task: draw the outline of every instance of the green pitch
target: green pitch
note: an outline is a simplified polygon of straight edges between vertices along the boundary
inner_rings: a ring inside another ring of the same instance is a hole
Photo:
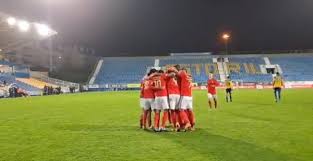
[[[138,128],[138,122],[140,110],[138,106],[138,92],[121,92],[95,93],[55,96],[23,98],[15,99],[0,99],[0,160],[7,161],[15,160],[20,161],[34,160],[38,161],[53,160],[57,161],[68,160],[76,161],[115,160],[151,160],[156,161],[163,160],[168,161],[199,160],[218,161],[313,161],[313,90],[283,90],[283,102],[275,104],[272,90],[234,90],[234,102],[227,104],[224,100],[224,92],[219,90],[219,98],[220,108],[216,110],[209,110],[207,106],[206,91],[194,91],[194,103],[197,125],[196,132],[176,133],[156,133],[143,131]]]

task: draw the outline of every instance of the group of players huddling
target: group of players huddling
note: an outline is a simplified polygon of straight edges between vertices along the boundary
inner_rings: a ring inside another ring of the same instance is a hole
[[[142,109],[142,113],[140,117],[140,127],[143,129],[151,129],[156,132],[167,131],[166,126],[167,122],[172,124],[173,131],[191,131],[195,130],[195,116],[193,111],[192,90],[193,85],[192,80],[192,76],[187,72],[186,68],[182,68],[178,65],[168,68],[165,73],[163,70],[151,69],[147,75],[143,79],[141,83],[140,101],[140,105]],[[217,92],[216,87],[220,86],[220,83],[215,79],[213,74],[209,74],[209,78],[207,82],[208,98],[209,108],[213,107],[217,108]],[[274,88],[276,103],[280,98],[280,94],[281,88],[284,84],[278,72],[273,81],[273,88]],[[232,94],[233,84],[229,77],[229,75],[225,81],[226,97],[226,102],[232,102]],[[152,126],[152,112],[154,112],[154,121]],[[162,119],[161,121],[161,113],[163,113]],[[160,119],[162,124],[160,126]]]
[[[192,77],[185,68],[180,69],[179,65],[168,68],[166,72],[162,70],[151,69],[149,73],[145,76],[141,84],[141,88],[140,103],[143,110],[140,119],[140,124],[141,128],[145,129],[150,128],[157,132],[162,131],[167,131],[166,127],[166,123],[169,122],[172,124],[173,131],[185,131],[189,130],[191,131],[195,130],[195,116],[193,111],[192,90],[193,83],[192,82]],[[217,109],[217,105],[216,86],[219,86],[219,84],[214,78],[211,73],[208,82],[208,90],[209,104],[211,108],[213,101]],[[154,111],[154,121],[152,127],[151,114]],[[160,116],[162,111],[162,121]],[[161,119],[161,125],[159,124]]]
[[[150,128],[157,132],[162,131],[167,131],[166,127],[166,123],[169,121],[172,125],[174,131],[185,130],[194,130],[195,126],[195,119],[193,111],[192,94],[192,78],[190,74],[188,74],[185,68],[181,69],[178,64],[176,66],[168,68],[166,72],[161,70],[151,69],[149,73],[144,77],[141,88],[141,106],[143,110],[140,121],[141,128],[145,129]],[[152,129],[151,116],[152,110],[154,113],[154,123]],[[160,116],[161,112],[163,113],[162,120]],[[159,124],[161,119],[161,125]]]

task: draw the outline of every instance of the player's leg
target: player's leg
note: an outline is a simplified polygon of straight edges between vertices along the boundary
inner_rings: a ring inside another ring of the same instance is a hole
[[[171,112],[172,111],[168,110],[168,118],[169,124],[172,124],[172,117]]]
[[[208,103],[210,108],[212,108],[212,101],[213,103],[212,98],[213,98],[212,94],[208,93]]]
[[[147,113],[147,116],[148,126],[151,130],[152,126],[152,122],[151,120],[152,116],[151,118],[152,111],[150,108]]]
[[[226,89],[226,102],[228,102],[228,97],[229,93],[228,89]]]
[[[140,116],[140,128],[143,128],[144,122],[143,123],[144,119],[144,110],[142,110]]]
[[[176,114],[175,115],[173,122],[174,120],[174,127],[175,129],[173,130],[178,131],[178,128],[179,130],[182,124],[182,122],[179,115],[179,111],[181,104],[181,97],[180,95],[176,95],[175,99],[175,103],[174,112],[172,112]]]
[[[151,124],[151,109],[152,109],[154,104],[154,100],[152,99],[144,99],[143,102],[143,122],[142,120],[143,124],[142,122],[143,129],[146,129],[146,124],[148,119],[148,125],[150,128]],[[150,124],[149,122],[150,119]]]
[[[279,101],[278,100],[277,95],[277,88],[274,88],[274,89],[275,102]]]
[[[176,114],[175,110],[170,110],[170,112],[169,112],[171,116],[171,122],[173,130],[175,130],[176,120]]]
[[[232,102],[232,89],[230,89],[229,94],[230,102]]]
[[[142,127],[144,129],[146,129],[146,125],[148,113],[148,110],[144,110],[143,116]]]
[[[159,104],[161,108],[161,110],[163,110],[162,122],[160,130],[161,128],[162,132],[164,130],[166,130],[166,124],[168,120],[169,114],[168,115],[169,111],[168,99],[165,95],[165,97],[160,97],[159,100]]]
[[[145,112],[144,107],[144,98],[140,98],[140,106],[141,110],[140,119],[140,128],[143,128],[144,122],[143,123],[144,119],[144,110]]]
[[[177,104],[176,100],[174,95],[170,95],[169,98],[169,104],[170,112],[169,112],[171,116],[171,121],[173,129],[175,132],[176,122],[176,111],[175,111]]]
[[[188,109],[187,111],[189,122],[190,120],[191,130],[193,130],[195,129],[195,117],[194,113],[192,109]]]
[[[215,95],[217,94],[213,95],[214,105],[216,109],[217,107],[217,95]]]
[[[158,132],[159,131],[160,131],[159,123],[160,119],[160,110],[155,109],[154,112],[155,113],[154,118],[154,131]]]
[[[196,129],[195,128],[195,116],[193,110],[193,104],[192,97],[189,97],[188,99],[187,112],[188,118],[190,122],[191,127],[189,128],[192,130]]]
[[[163,110],[162,122],[161,126],[161,130],[166,130],[166,124],[168,120],[169,110],[165,109],[166,110]]]
[[[191,127],[190,121],[188,117],[187,111],[189,104],[190,106],[190,101],[189,97],[183,96],[181,99],[180,115],[181,119],[182,119],[182,123],[184,126],[183,125],[184,129],[185,130],[190,129]]]
[[[278,88],[278,98],[280,102],[281,99],[281,88]]]
[[[154,130],[155,132],[159,132],[160,130],[160,125],[159,127],[160,123],[160,114],[162,107],[162,102],[160,98],[158,97],[155,98],[154,111],[154,115],[155,113],[154,118]]]
[[[147,116],[147,112],[146,112],[149,107],[149,104],[147,99],[141,99],[141,102],[140,103],[142,107],[142,111],[143,111],[141,115],[142,116],[140,124],[141,126],[141,128],[145,129],[146,125]]]

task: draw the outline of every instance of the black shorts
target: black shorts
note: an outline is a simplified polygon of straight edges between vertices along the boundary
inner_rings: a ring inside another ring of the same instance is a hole
[[[273,91],[277,92],[275,91],[281,92],[281,88],[277,87],[273,89],[275,90]]]
[[[231,93],[232,91],[232,89],[230,88],[226,88],[226,93]]]

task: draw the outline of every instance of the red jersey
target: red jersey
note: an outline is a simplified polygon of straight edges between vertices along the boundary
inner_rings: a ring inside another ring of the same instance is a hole
[[[180,87],[178,83],[178,81],[176,77],[172,77],[174,78],[169,78],[167,82],[167,88],[169,96],[171,94],[176,94],[180,95]]]
[[[163,75],[159,75],[152,77],[153,83],[153,85],[155,89],[155,96],[158,97],[163,97],[168,95],[166,85],[167,78],[166,74],[161,74]]]
[[[155,98],[153,87],[153,81],[151,80],[144,80],[143,94],[143,98],[148,98],[146,99]]]
[[[217,81],[213,78],[214,79],[210,79],[207,81],[207,85],[208,93],[215,95],[217,92],[216,91],[216,87],[219,86],[219,82]]]
[[[191,76],[187,74],[188,73],[184,71],[180,71],[178,74],[178,75],[180,78],[180,82],[181,96],[187,96],[191,97],[192,95],[192,78]]]

